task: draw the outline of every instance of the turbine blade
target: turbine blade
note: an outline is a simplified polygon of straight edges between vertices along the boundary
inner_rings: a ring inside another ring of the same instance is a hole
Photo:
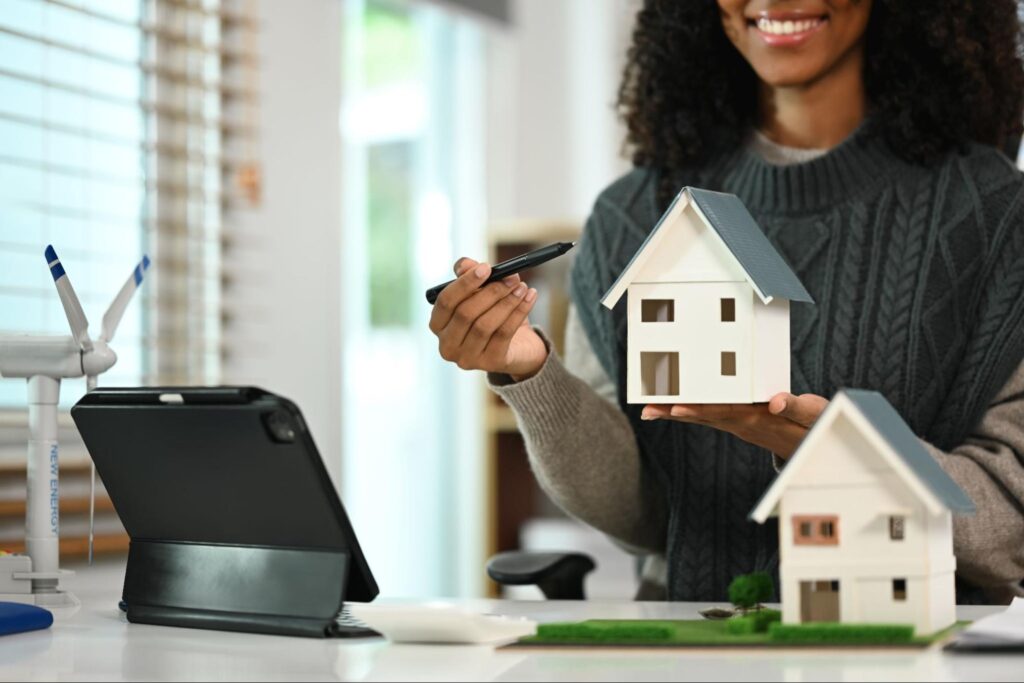
[[[149,257],[144,255],[142,261],[138,264],[117,295],[104,315],[102,321],[101,340],[108,343],[112,340],[125,311],[135,292],[142,283],[144,276],[150,265]]]
[[[62,304],[70,325],[73,338],[82,350],[87,352],[93,350],[93,345],[88,333],[88,321],[85,315],[80,302],[62,265],[52,245],[48,245],[45,251],[45,256]]]

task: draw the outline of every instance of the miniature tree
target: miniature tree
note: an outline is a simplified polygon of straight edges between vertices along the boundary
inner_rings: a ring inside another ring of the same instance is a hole
[[[761,572],[757,572],[739,576],[730,583],[728,590],[730,600],[741,612],[745,613],[752,608],[760,610],[762,602],[768,601],[771,597],[774,589],[773,581],[768,574]]]

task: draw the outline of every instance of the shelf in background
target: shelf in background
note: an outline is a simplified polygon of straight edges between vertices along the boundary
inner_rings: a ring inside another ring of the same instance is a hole
[[[488,234],[488,240],[492,245],[506,243],[536,243],[540,245],[558,241],[572,241],[578,239],[582,230],[582,221],[560,220],[548,221],[547,220],[519,220],[499,221],[491,224]]]
[[[82,530],[88,518],[89,504],[88,490],[91,464],[87,461],[60,462],[61,497],[60,504],[61,525],[60,552],[62,562],[69,558],[80,558],[88,555],[88,537]],[[26,508],[23,489],[26,475],[24,463],[5,463],[0,463],[0,520],[8,530],[13,531],[12,525],[23,524]],[[109,531],[95,536],[94,552],[98,554],[111,554],[127,552],[129,540],[127,533],[111,533]],[[98,479],[95,506],[98,523],[104,519],[110,521],[117,519],[113,504]],[[0,541],[0,549],[12,552],[24,552],[23,534],[19,530],[18,540]],[[72,525],[77,529],[71,532]]]
[[[87,514],[89,510],[89,498],[62,498],[60,502],[60,516],[76,514]],[[22,500],[0,500],[0,518],[11,517],[24,517],[26,510],[26,503]],[[114,511],[114,507],[109,497],[97,494],[95,508],[95,513]]]
[[[108,534],[104,535],[95,535],[94,540],[94,555],[109,554],[122,554],[128,552],[130,538],[125,534]],[[67,558],[79,558],[88,556],[88,537],[61,537],[60,542],[60,555],[62,564]],[[15,543],[3,543],[3,549],[9,552],[16,553],[24,553],[24,542]]]
[[[484,402],[484,427],[488,453],[485,488],[487,492],[486,547],[488,556],[497,552],[519,549],[522,526],[531,520],[560,514],[537,483],[529,463],[524,443],[518,429],[515,413],[494,394],[481,389]],[[565,324],[569,306],[568,279],[574,252],[570,252],[565,256],[522,273],[523,280],[538,290],[539,299],[530,317],[531,324],[544,328],[557,353],[563,351]],[[578,240],[582,230],[583,221],[529,219],[491,223],[488,230],[488,252],[492,264],[551,243]],[[489,584],[490,596],[498,596],[497,585]]]
[[[62,477],[66,475],[75,474],[88,474],[91,470],[91,466],[89,461],[81,461],[67,462],[61,461],[59,465],[59,472]],[[11,476],[19,476],[23,478],[25,475],[26,467],[24,463],[0,463],[0,477]]]
[[[492,432],[518,432],[518,426],[514,411],[507,405],[503,403],[499,404],[488,402],[487,413],[488,429]]]

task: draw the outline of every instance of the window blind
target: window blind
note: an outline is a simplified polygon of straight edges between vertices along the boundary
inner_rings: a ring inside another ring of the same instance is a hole
[[[120,360],[100,384],[197,384],[218,382],[221,356],[223,226],[236,209],[258,200],[258,167],[254,158],[257,112],[255,7],[247,0],[4,0],[0,18],[0,332],[68,334],[68,326],[43,260],[44,245],[54,243],[96,332],[100,318],[142,252],[148,253],[156,267],[123,321],[114,344]],[[24,405],[24,387],[13,380],[0,381],[0,408]]]

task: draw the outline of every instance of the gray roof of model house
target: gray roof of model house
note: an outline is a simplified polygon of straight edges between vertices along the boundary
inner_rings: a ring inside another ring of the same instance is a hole
[[[736,195],[690,187],[684,187],[677,196],[617,279],[602,298],[604,300],[626,280],[632,280],[634,266],[660,229],[664,227],[666,220],[682,197],[688,196],[707,220],[707,224],[715,231],[764,299],[782,298],[794,301],[813,303],[813,299],[793,271],[769,241],[743,203]],[[604,305],[615,305],[613,301]]]
[[[884,396],[875,391],[848,389],[842,391],[914,473],[946,507],[955,512],[975,512],[975,505],[967,495],[950,477],[924,447],[919,439]]]
[[[949,477],[890,403],[879,392],[857,389],[841,389],[835,396],[805,440],[818,428],[827,428],[833,422],[825,418],[830,411],[839,410],[845,401],[865,419],[873,430],[880,436],[913,477],[934,496],[937,502],[953,512],[970,513],[975,511],[975,504],[960,487]],[[794,476],[804,454],[801,446],[776,480],[768,489],[750,514],[751,519],[762,523],[771,514],[782,494]]]

